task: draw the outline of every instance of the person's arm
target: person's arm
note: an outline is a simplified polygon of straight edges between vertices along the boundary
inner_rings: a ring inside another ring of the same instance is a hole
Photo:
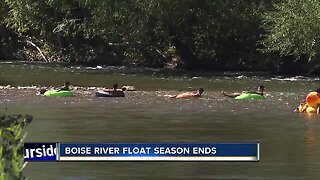
[[[67,87],[62,87],[62,88],[58,90],[58,92],[63,91],[69,91],[71,90]]]
[[[301,112],[305,113],[303,112],[306,112],[306,110],[308,107],[308,106],[306,103],[305,105],[301,111]]]
[[[113,89],[108,88],[104,88],[103,91],[113,91]]]
[[[69,89],[65,87],[63,87],[59,89],[58,92],[61,91],[68,91]]]
[[[255,92],[255,94],[257,94],[263,96],[263,93],[259,92]]]
[[[294,112],[295,113],[299,113],[299,109],[301,108],[302,104],[300,103],[298,107],[294,109],[293,113]],[[306,105],[301,109],[302,110],[304,109]],[[303,111],[301,111],[301,112],[302,112]]]
[[[243,91],[243,93],[247,93],[256,94],[263,96],[263,93],[254,91]]]

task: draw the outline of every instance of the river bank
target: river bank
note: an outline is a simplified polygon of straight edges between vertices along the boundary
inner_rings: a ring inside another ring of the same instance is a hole
[[[318,17],[310,12],[314,11],[307,2],[298,3],[304,8],[300,13],[292,2],[282,3],[277,0],[265,2],[224,2],[218,3],[209,1],[204,4],[194,1],[179,3],[174,3],[170,1],[158,2],[136,2],[131,4],[88,1],[84,2],[80,1],[59,3],[47,3],[43,2],[33,3],[22,1],[16,3],[9,1],[4,1],[0,7],[2,14],[0,28],[0,40],[3,45],[0,49],[0,58],[50,62],[66,62],[89,65],[133,66],[159,68],[173,68],[191,70],[200,69],[212,71],[268,71],[273,73],[315,75],[319,74],[320,70],[317,48],[318,44],[313,41],[319,36],[317,31],[312,28],[302,33],[298,30],[304,28],[302,20],[311,26],[318,27],[318,23],[312,21]],[[291,16],[298,17],[292,20]],[[316,8],[319,4],[314,4]],[[20,8],[26,6],[30,8]]]

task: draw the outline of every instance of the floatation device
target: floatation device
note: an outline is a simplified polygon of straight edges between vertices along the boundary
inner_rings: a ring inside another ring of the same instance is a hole
[[[187,93],[183,93],[176,96],[175,98],[179,99],[180,98],[188,98],[197,97],[201,97],[197,94],[195,93],[185,92]]]
[[[244,93],[236,97],[235,98],[235,99],[240,100],[249,100],[253,99],[257,100],[261,99],[265,99],[265,97],[261,95],[254,93]]]
[[[320,105],[320,98],[318,93],[314,91],[312,92],[311,92],[307,95],[306,100],[305,102],[301,102],[296,110],[297,112],[302,113],[317,113],[317,107],[319,103]]]
[[[125,95],[123,91],[96,91],[96,96],[99,97],[124,97]]]
[[[306,104],[310,107],[315,108],[313,109],[317,109],[318,104],[320,104],[320,98],[318,93],[316,92],[311,92],[307,95],[306,100]]]
[[[303,102],[304,103],[300,103],[297,109],[298,112],[301,113],[317,113],[317,110],[314,108],[307,105],[307,104]]]
[[[53,90],[49,90],[45,92],[44,95],[45,96],[60,97],[68,97],[73,96],[73,93],[70,91],[62,90],[64,91]]]

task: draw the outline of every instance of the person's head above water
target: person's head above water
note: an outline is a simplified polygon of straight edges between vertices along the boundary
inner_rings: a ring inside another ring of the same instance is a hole
[[[199,94],[201,95],[204,91],[204,89],[203,88],[199,88],[198,91]]]
[[[116,90],[117,90],[118,86],[118,84],[116,83],[113,84],[113,89]]]
[[[264,85],[263,87],[262,85],[258,87],[258,92],[262,92],[263,94],[264,90]]]

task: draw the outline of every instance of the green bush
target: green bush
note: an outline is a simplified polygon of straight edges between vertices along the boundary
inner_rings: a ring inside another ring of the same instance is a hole
[[[22,173],[22,171],[26,164],[24,161],[24,140],[26,136],[26,132],[23,136],[23,129],[32,121],[33,117],[29,115],[24,116],[20,115],[11,115],[13,116],[0,115],[0,135],[1,139],[0,152],[1,156],[0,167],[1,174],[0,179],[25,179]]]

